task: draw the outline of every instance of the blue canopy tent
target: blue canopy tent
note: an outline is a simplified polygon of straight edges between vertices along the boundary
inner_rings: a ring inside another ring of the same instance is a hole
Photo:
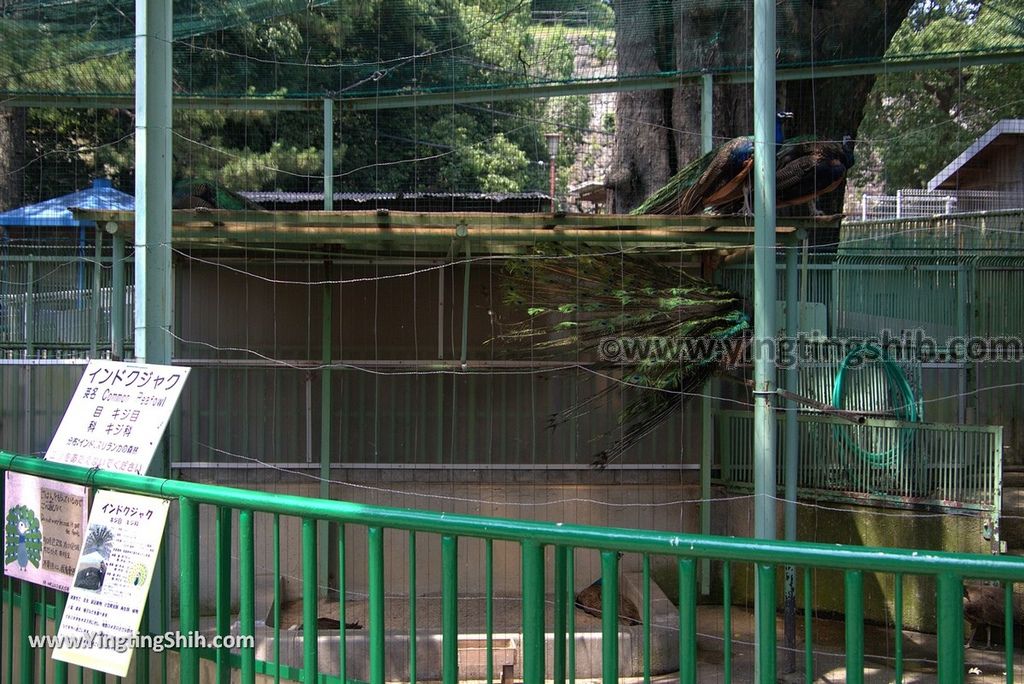
[[[36,254],[35,259],[41,258],[34,248],[74,248],[78,263],[76,284],[64,280],[59,284],[39,282],[27,283],[28,290],[8,293],[25,299],[26,305],[36,297],[29,292],[40,286],[59,289],[67,294],[70,289],[75,308],[80,310],[86,307],[86,301],[92,299],[90,346],[95,351],[98,335],[99,314],[100,262],[102,236],[94,221],[78,220],[72,215],[70,208],[122,210],[135,210],[135,201],[133,196],[115,189],[108,179],[94,179],[90,187],[38,203],[0,213],[0,222],[5,270],[10,260],[5,257],[9,247],[22,244]],[[90,230],[94,231],[97,268],[92,269],[93,277],[91,298],[87,293],[86,276],[87,271],[86,250]],[[24,341],[30,346],[34,336],[30,331],[35,329],[35,321],[25,321]],[[24,279],[4,277],[4,283],[14,283],[15,287]],[[47,273],[56,274],[60,269],[52,269]],[[35,311],[36,317],[45,312]]]

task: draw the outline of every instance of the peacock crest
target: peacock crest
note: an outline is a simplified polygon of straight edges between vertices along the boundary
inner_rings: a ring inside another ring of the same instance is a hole
[[[18,505],[11,508],[7,513],[5,527],[4,566],[16,563],[21,570],[26,570],[30,563],[37,568],[41,567],[42,535],[38,518],[33,510],[24,505]]]

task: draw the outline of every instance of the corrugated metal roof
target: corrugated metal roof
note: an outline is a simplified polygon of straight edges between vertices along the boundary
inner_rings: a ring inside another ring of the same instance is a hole
[[[510,200],[534,199],[549,200],[551,196],[539,191],[530,191],[517,193],[448,192],[414,192],[406,193],[384,192],[337,192],[332,195],[335,202],[364,202],[424,199],[461,199],[500,202]],[[324,192],[251,191],[237,193],[248,199],[260,203],[304,203],[322,201]]]
[[[16,226],[69,227],[77,228],[86,225],[92,225],[92,221],[79,221],[74,218],[69,208],[120,210],[134,210],[135,204],[133,196],[113,188],[111,182],[106,179],[95,179],[91,187],[35,204],[0,213],[0,225]]]

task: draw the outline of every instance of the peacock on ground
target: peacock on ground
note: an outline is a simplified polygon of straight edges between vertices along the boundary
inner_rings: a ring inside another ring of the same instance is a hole
[[[185,179],[174,183],[172,187],[172,209],[222,209],[239,211],[246,210],[264,210],[261,205],[246,198],[239,194],[211,181],[198,179]]]
[[[509,261],[505,283],[506,304],[525,311],[527,318],[502,334],[503,340],[530,342],[533,357],[563,358],[595,361],[598,368],[621,369],[621,382],[614,383],[587,398],[552,415],[548,426],[553,428],[623,395],[624,404],[615,427],[594,438],[615,437],[610,446],[595,455],[592,464],[599,469],[614,461],[673,414],[686,398],[700,392],[707,379],[731,363],[723,349],[738,349],[752,326],[740,296],[650,257],[628,254],[583,254],[563,246],[538,247],[533,255]],[[674,344],[682,339],[710,341],[716,347],[697,353],[681,353]]]

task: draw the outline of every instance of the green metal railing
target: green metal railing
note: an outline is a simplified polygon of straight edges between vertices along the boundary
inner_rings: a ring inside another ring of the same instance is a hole
[[[1012,584],[1024,580],[1024,560],[1010,557],[759,540],[583,526],[380,507],[84,469],[0,451],[0,469],[104,488],[172,499],[177,502],[179,631],[200,630],[200,559],[206,553],[217,558],[217,591],[212,630],[226,635],[231,620],[230,585],[236,576],[240,587],[239,624],[242,635],[256,635],[256,516],[270,516],[275,582],[274,626],[263,643],[233,651],[180,650],[180,681],[199,682],[201,657],[216,661],[217,681],[228,681],[232,669],[240,669],[242,682],[253,682],[257,673],[299,681],[353,681],[360,665],[353,662],[352,633],[337,641],[337,657],[343,677],[322,671],[316,607],[321,583],[317,563],[317,521],[333,523],[341,579],[360,562],[367,570],[368,606],[365,643],[369,661],[365,678],[376,684],[396,676],[389,668],[402,663],[401,678],[416,682],[423,642],[417,639],[416,547],[420,537],[439,537],[442,609],[440,640],[441,680],[451,682],[459,680],[461,575],[479,570],[459,563],[462,546],[481,539],[486,549],[483,571],[487,576],[487,629],[483,639],[489,662],[496,647],[493,629],[493,544],[518,545],[522,583],[521,663],[516,663],[524,683],[575,681],[578,651],[573,616],[573,559],[585,551],[598,552],[603,582],[601,624],[601,679],[615,683],[621,672],[618,610],[620,553],[640,554],[643,561],[643,624],[638,629],[644,653],[644,678],[652,675],[651,560],[668,560],[676,577],[679,681],[698,681],[696,568],[699,558],[719,561],[723,578],[724,681],[730,681],[735,667],[730,589],[735,566],[750,566],[758,576],[756,636],[761,681],[776,681],[776,584],[781,566],[791,565],[804,569],[806,681],[814,679],[813,572],[830,569],[842,572],[845,595],[845,661],[847,682],[863,682],[865,665],[864,580],[867,573],[885,573],[901,588],[904,577],[919,576],[935,581],[934,607],[937,617],[936,656],[939,682],[960,682],[964,673],[963,580],[967,578],[1005,582],[1004,601],[1012,600]],[[19,682],[68,681],[68,668],[55,663],[47,674],[45,657],[29,648],[29,636],[36,631],[36,615],[59,621],[62,598],[58,593],[52,609],[32,585],[5,579],[1,644],[6,681],[13,681],[16,665]],[[303,610],[300,667],[287,667],[281,660],[280,590],[282,517],[299,521]],[[384,536],[398,532],[408,534],[410,619],[406,642],[394,640],[385,625],[386,578],[401,562],[385,552]],[[545,601],[554,600],[553,656],[547,659]],[[149,669],[147,654],[137,652],[136,681],[159,680]],[[1009,629],[1006,640],[1007,680],[1013,679],[1013,638]],[[892,628],[902,635],[902,593],[898,590]],[[366,550],[355,546],[345,530],[366,530]],[[216,513],[214,530],[202,529],[204,507]],[[238,512],[237,550],[232,543],[232,519]],[[346,600],[338,602],[338,621],[346,623]],[[902,650],[896,649],[897,680],[902,680]],[[544,560],[547,547],[554,549],[552,573]],[[15,608],[20,616],[18,633],[13,631]],[[486,678],[492,682],[496,673],[489,665]],[[920,594],[920,601],[932,603],[931,594]],[[339,596],[347,596],[343,580]]]

